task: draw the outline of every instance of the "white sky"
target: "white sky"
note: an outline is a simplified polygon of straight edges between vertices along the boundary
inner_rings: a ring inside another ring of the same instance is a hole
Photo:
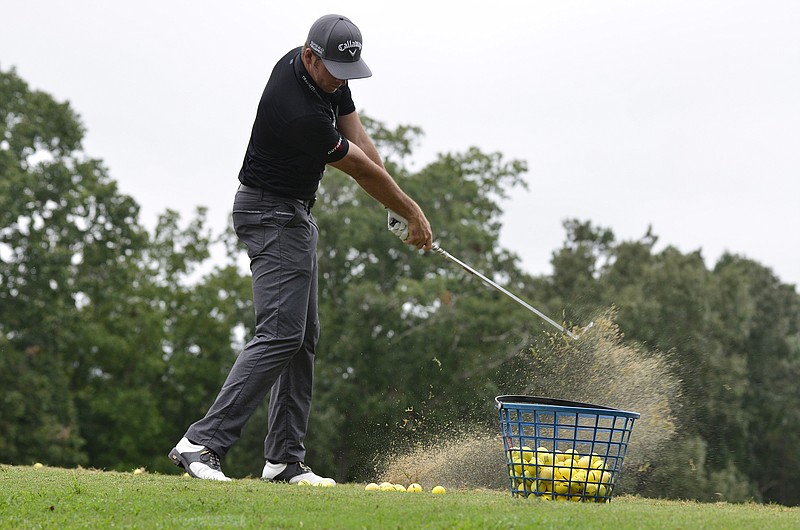
[[[351,84],[358,110],[390,125],[418,124],[425,132],[416,168],[439,152],[463,151],[472,146],[529,162],[529,192],[518,191],[507,204],[501,243],[521,257],[523,268],[534,274],[550,273],[549,258],[564,240],[563,219],[579,218],[613,230],[619,239],[639,239],[651,224],[662,246],[670,244],[685,252],[701,249],[710,267],[725,250],[749,257],[771,268],[785,283],[800,284],[800,2],[789,0],[587,0],[343,2],[203,1],[0,0],[0,69],[14,68],[31,85],[72,103],[88,130],[84,146],[89,155],[103,159],[122,191],[142,205],[142,220],[149,228],[167,207],[189,216],[196,206],[209,206],[209,219],[217,232],[225,228],[258,99],[274,62],[290,48],[301,44],[315,18],[333,12],[348,16],[363,30],[364,56],[375,76]]]

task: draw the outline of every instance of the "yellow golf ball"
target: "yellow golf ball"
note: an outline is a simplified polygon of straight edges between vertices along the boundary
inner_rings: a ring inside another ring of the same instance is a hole
[[[530,462],[534,457],[534,452],[531,448],[527,446],[523,446],[521,449],[522,456],[525,462]]]
[[[553,488],[553,492],[559,495],[566,495],[570,490],[570,486],[568,482],[559,481],[554,483]]]
[[[553,474],[553,479],[560,480],[568,482],[572,479],[573,470],[569,467],[556,467]]]
[[[605,467],[605,463],[603,459],[599,456],[595,455],[591,457],[591,461],[590,466],[593,469],[598,469],[603,470]]]
[[[509,466],[509,472],[510,476],[520,476],[523,474],[524,460],[518,451],[510,454],[510,462],[513,464]]]
[[[554,457],[551,453],[547,451],[547,449],[543,447],[539,447],[537,450],[536,457],[539,465],[552,465],[554,461]]]

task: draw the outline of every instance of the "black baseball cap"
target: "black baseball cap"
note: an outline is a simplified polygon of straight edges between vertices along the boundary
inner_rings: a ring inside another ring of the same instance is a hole
[[[344,80],[370,77],[373,73],[361,58],[362,38],[360,30],[346,17],[339,15],[331,14],[319,18],[312,26],[308,34],[307,45],[312,51],[322,59],[330,74],[339,79]]]

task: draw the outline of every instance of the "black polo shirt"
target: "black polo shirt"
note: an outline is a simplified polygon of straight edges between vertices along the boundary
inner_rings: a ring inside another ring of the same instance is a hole
[[[277,195],[302,199],[313,199],[326,164],[342,159],[348,153],[349,143],[336,128],[338,116],[350,114],[355,111],[349,87],[345,85],[332,94],[325,93],[316,85],[302,63],[300,55],[301,48],[296,48],[283,57],[275,66],[264,90],[258,108],[250,139],[239,175],[239,181],[248,186],[262,188]]]

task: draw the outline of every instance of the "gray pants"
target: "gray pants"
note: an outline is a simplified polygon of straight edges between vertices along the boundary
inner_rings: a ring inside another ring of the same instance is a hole
[[[215,451],[222,457],[239,438],[245,424],[270,390],[268,433],[265,440],[265,459],[285,463],[303,461],[305,457],[305,440],[311,403],[315,350],[319,335],[316,250],[318,230],[308,207],[298,200],[276,197],[255,188],[240,186],[234,202],[233,221],[237,236],[247,247],[250,258],[256,319],[255,335],[238,356],[215,401],[204,418],[189,427],[186,437]]]

